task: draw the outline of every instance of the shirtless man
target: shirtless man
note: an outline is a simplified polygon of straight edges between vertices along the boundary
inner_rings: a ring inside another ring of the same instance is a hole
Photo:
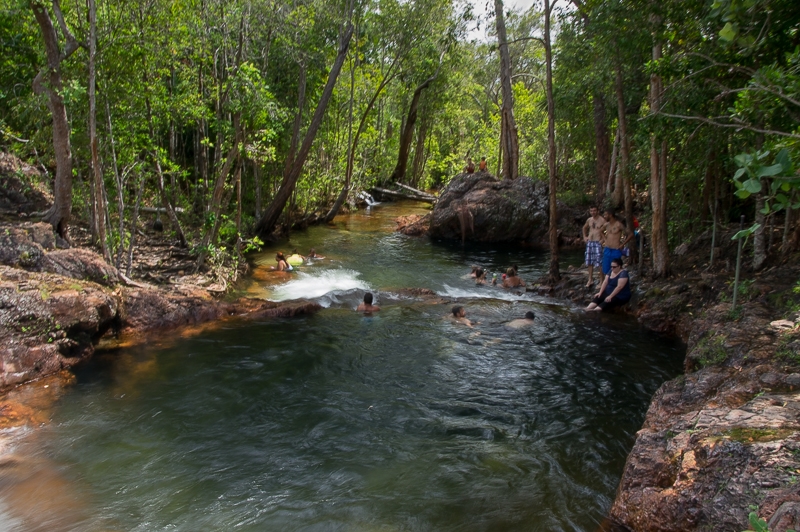
[[[603,255],[601,242],[602,236],[602,229],[606,222],[604,218],[600,215],[597,207],[593,206],[589,209],[590,216],[586,221],[582,229],[583,240],[586,244],[585,257],[585,262],[588,266],[588,280],[586,286],[590,288],[593,284],[593,276],[594,268],[597,267],[598,271],[599,282],[602,283],[603,279],[603,272],[601,268]]]
[[[523,328],[528,326],[533,325],[535,318],[535,314],[531,311],[527,311],[524,318],[515,319],[505,324],[506,327],[517,329]]]
[[[456,323],[460,323],[466,325],[471,328],[473,327],[473,323],[468,319],[466,318],[466,314],[465,309],[461,306],[457,305],[452,308],[452,315],[451,319]]]
[[[625,227],[620,220],[616,218],[614,211],[611,209],[607,209],[604,214],[606,222],[602,227],[603,236],[600,243],[604,246],[602,264],[602,270],[604,275],[608,275],[611,271],[611,261],[615,258],[621,258],[623,254],[622,249],[624,245],[632,236],[630,230]]]
[[[357,312],[364,312],[365,314],[369,314],[376,311],[380,311],[380,307],[372,304],[373,300],[373,296],[371,292],[367,292],[364,296],[363,302],[357,308]]]
[[[504,288],[513,288],[524,287],[525,283],[516,273],[515,268],[511,267],[507,269],[506,276],[502,283]]]

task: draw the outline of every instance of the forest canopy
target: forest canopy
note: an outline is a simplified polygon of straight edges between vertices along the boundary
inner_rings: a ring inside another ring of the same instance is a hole
[[[44,217],[67,239],[70,217],[89,220],[97,245],[120,267],[124,267],[123,250],[132,243],[136,206],[161,209],[174,236],[202,258],[230,247],[240,252],[250,237],[315,216],[324,220],[369,188],[397,183],[424,190],[440,189],[472,159],[486,158],[497,177],[516,177],[504,164],[514,158],[520,175],[557,184],[558,198],[569,203],[611,205],[636,212],[653,241],[652,274],[667,275],[669,250],[717,222],[737,222],[743,213],[754,230],[754,267],[761,267],[771,253],[766,228],[783,223],[782,251],[791,247],[800,203],[800,4],[794,0],[539,1],[523,12],[495,3],[485,17],[468,2],[443,0],[253,1],[245,0],[0,0],[0,145],[48,171],[56,202]],[[516,130],[517,153],[506,151],[509,135]],[[486,31],[486,39],[474,39],[476,26]],[[548,117],[553,121],[553,142],[548,143]]]

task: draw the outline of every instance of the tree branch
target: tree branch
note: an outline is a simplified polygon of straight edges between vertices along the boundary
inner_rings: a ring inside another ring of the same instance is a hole
[[[714,119],[698,116],[691,116],[666,113],[660,111],[652,114],[678,119],[698,121],[718,127],[752,131],[753,132],[798,139],[800,139],[800,134],[789,133],[781,131],[765,129],[743,123],[734,124],[719,122]]]

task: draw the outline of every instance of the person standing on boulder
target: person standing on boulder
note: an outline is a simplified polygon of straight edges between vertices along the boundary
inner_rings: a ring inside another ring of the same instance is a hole
[[[602,262],[603,250],[601,242],[602,236],[602,229],[605,224],[604,218],[600,215],[597,206],[592,206],[589,210],[590,217],[586,221],[582,229],[582,237],[586,245],[585,254],[585,263],[588,267],[588,280],[586,286],[591,287],[594,283],[593,278],[594,268],[596,267],[598,271],[598,280],[602,283],[603,279]]]
[[[621,258],[623,255],[623,246],[632,236],[631,231],[622,224],[620,220],[616,218],[614,210],[610,208],[605,210],[604,217],[606,221],[602,228],[602,234],[601,243],[604,247],[603,251],[602,268],[604,275],[608,275],[611,271],[611,261],[616,258]]]
[[[475,166],[470,156],[467,159],[467,164],[465,168],[465,172],[470,174],[474,173],[475,170]]]
[[[482,172],[486,172],[487,168],[487,163],[485,155],[484,157],[482,157],[479,163],[479,171]]]

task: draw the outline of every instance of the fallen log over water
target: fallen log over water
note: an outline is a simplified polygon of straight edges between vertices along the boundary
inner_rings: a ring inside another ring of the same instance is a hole
[[[378,187],[374,187],[372,190],[375,194],[373,195],[387,196],[392,198],[407,199],[435,204],[438,199],[434,196],[422,193],[418,193],[395,191]]]

